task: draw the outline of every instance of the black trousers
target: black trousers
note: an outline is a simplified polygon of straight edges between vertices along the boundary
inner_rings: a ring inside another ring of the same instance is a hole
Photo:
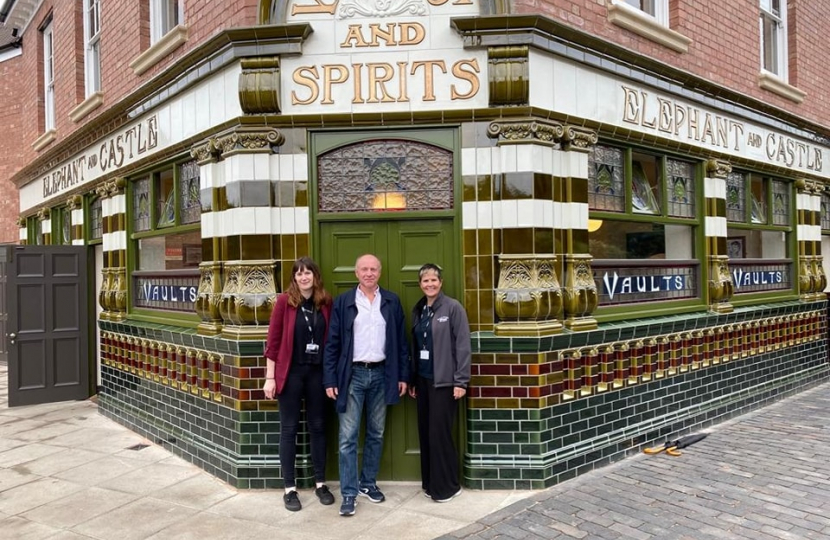
[[[292,363],[283,391],[278,396],[281,427],[279,456],[283,472],[285,487],[296,487],[296,477],[295,466],[297,447],[297,439],[302,409],[302,401],[305,400],[306,420],[310,438],[312,463],[316,482],[325,482],[326,450],[325,415],[326,394],[322,382],[322,365]]]
[[[435,388],[432,381],[419,376],[417,384],[417,405],[422,481],[422,487],[435,499],[443,499],[451,497],[460,489],[458,459],[457,453],[453,439],[453,427],[457,412],[457,401],[453,397],[453,387]]]

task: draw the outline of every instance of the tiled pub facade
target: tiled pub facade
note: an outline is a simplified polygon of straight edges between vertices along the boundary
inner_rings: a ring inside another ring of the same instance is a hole
[[[659,71],[657,63],[538,15],[506,15],[499,4],[423,2],[424,12],[390,19],[410,24],[400,43],[428,34],[431,51],[446,53],[452,69],[417,56],[418,68],[376,58],[371,83],[346,82],[343,66],[365,69],[360,56],[317,65],[330,53],[318,38],[336,31],[340,43],[360,44],[364,37],[325,4],[262,2],[256,27],[226,30],[179,60],[170,76],[137,94],[109,131],[90,146],[100,158],[102,145],[143,129],[147,149],[109,170],[89,168],[84,182],[63,182],[46,196],[40,181],[56,170],[45,163],[30,170],[21,195],[21,241],[86,244],[100,249],[100,404],[102,412],[240,488],[281,487],[277,402],[263,398],[263,341],[275,295],[289,284],[293,259],[320,251],[314,222],[321,212],[319,154],[310,142],[317,133],[360,134],[368,128],[389,133],[395,149],[365,156],[401,172],[399,150],[412,132],[453,131],[451,178],[451,207],[459,249],[456,282],[473,330],[473,374],[461,430],[464,484],[473,488],[540,488],[562,481],[669,437],[698,430],[829,378],[822,231],[830,231],[830,206],[826,206],[827,150],[819,128],[771,116],[759,103],[684,73]],[[785,163],[745,146],[750,133],[804,147],[804,163]],[[412,193],[425,187],[403,175],[367,183],[374,190]],[[414,87],[393,86],[426,69],[434,69],[417,104]],[[307,440],[302,439],[297,479],[302,485],[312,481]],[[177,266],[164,272],[141,266],[154,255]],[[58,154],[70,163],[88,155],[81,145]],[[673,114],[652,123],[647,107]],[[379,26],[372,38],[388,44],[393,39]],[[690,77],[702,90],[679,89]]]

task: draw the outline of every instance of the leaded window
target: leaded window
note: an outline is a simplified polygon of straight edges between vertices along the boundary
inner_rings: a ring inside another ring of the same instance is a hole
[[[98,240],[102,239],[103,235],[102,198],[95,198],[90,204],[89,210],[90,222],[90,240]]]
[[[695,182],[694,173],[695,169],[692,163],[670,159],[667,161],[669,213],[670,216],[691,218],[695,217]]]
[[[730,172],[727,178],[726,201],[727,221],[742,222],[746,220],[745,211],[745,186],[746,180],[744,174],[739,172]]]
[[[133,230],[137,232],[142,231],[146,231],[150,229],[150,215],[151,211],[150,204],[150,178],[144,178],[133,183]]]
[[[821,229],[826,230],[830,230],[830,195],[822,192],[821,199],[821,205],[820,209],[821,217]]]
[[[773,196],[772,203],[773,225],[789,225],[790,221],[790,197],[789,184],[777,180],[773,182]]]
[[[321,213],[376,211],[416,211],[452,209],[454,204],[453,187],[453,156],[451,151],[420,142],[396,140],[372,140],[349,145],[321,155],[318,159],[318,205]]]
[[[618,148],[596,145],[589,155],[589,204],[592,209],[615,212],[625,212],[624,166],[624,155],[622,150]]]
[[[199,167],[195,160],[184,163],[179,166],[179,176],[180,180],[179,185],[180,192],[179,199],[179,210],[181,218],[181,222],[184,224],[200,222],[201,216],[200,189],[200,182]]]

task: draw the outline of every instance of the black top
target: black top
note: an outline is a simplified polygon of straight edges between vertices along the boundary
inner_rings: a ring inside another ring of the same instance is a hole
[[[314,306],[313,299],[309,298],[297,309],[296,316],[292,356],[292,363],[322,365],[323,343],[326,328],[325,319],[321,311]],[[308,343],[317,345],[316,352],[310,352],[307,347]]]
[[[432,333],[431,323],[434,313],[430,306],[425,304],[422,310],[414,330],[416,345],[415,355],[418,360],[418,373],[422,378],[430,379],[434,379],[433,363],[434,359]],[[428,351],[428,359],[424,359],[421,355],[422,350]]]

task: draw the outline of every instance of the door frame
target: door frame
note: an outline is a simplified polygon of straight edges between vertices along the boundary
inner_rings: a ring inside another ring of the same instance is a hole
[[[309,216],[311,222],[309,243],[314,261],[321,261],[321,222],[354,221],[389,221],[451,219],[459,248],[454,263],[459,270],[456,275],[444,277],[460,295],[459,301],[464,307],[464,234],[462,224],[463,184],[461,172],[461,140],[460,125],[440,125],[381,129],[375,128],[351,128],[320,130],[307,130],[307,143],[309,162],[308,192]],[[317,187],[318,170],[316,157],[332,150],[360,142],[384,139],[405,140],[432,145],[452,152],[453,196],[453,210],[422,211],[319,213],[318,208],[319,201]],[[459,470],[463,477],[463,464],[466,451],[467,435],[466,423],[467,409],[466,400],[459,405],[456,424]],[[406,311],[411,306],[403,306]],[[337,444],[329,446],[336,448]]]

